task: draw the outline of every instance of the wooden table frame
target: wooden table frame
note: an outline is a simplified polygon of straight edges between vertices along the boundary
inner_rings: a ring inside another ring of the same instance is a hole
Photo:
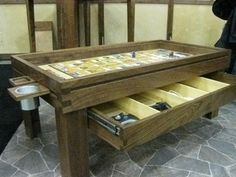
[[[172,83],[182,81],[196,75],[202,75],[222,70],[228,66],[229,62],[229,52],[228,50],[197,46],[165,41],[150,41],[148,42],[142,42],[123,44],[105,46],[78,48],[74,49],[60,50],[55,52],[32,54],[14,56],[12,62],[15,72],[21,75],[25,75],[29,76],[39,83],[45,86],[50,90],[50,94],[42,97],[55,108],[56,114],[57,134],[59,147],[62,177],[89,177],[89,170],[87,130],[88,124],[86,110],[88,107],[97,105],[106,102],[166,85]],[[187,60],[182,60],[160,64],[147,65],[140,67],[129,68],[118,72],[110,72],[89,77],[79,78],[64,80],[37,67],[43,64],[67,61],[67,60],[101,56],[117,53],[136,51],[141,50],[154,49],[156,48],[166,48],[179,51],[191,53],[195,55]]]

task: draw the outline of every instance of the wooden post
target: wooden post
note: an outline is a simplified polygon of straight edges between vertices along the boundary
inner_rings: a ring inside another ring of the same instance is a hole
[[[58,36],[58,48],[70,48],[79,46],[78,24],[78,6],[79,0],[56,0],[57,8],[57,16]]]
[[[36,109],[28,111],[22,111],[22,115],[24,122],[26,135],[30,138],[32,138],[37,137],[37,136],[41,131],[40,121],[39,116],[39,111],[37,107]]]
[[[91,33],[90,16],[90,2],[87,0],[84,3],[84,18],[85,34],[85,44],[86,46],[90,46],[91,44],[91,35],[90,37]]]
[[[59,148],[61,167],[61,171],[62,177],[89,177],[89,167],[88,152],[87,129],[87,119],[85,110],[81,110],[65,114],[62,113],[61,108],[57,107],[56,110],[56,119],[57,129],[58,141],[60,149]]]
[[[105,34],[104,29],[104,0],[99,0],[98,5],[98,16],[99,32],[99,45],[101,45],[105,44],[105,39],[104,32]]]
[[[30,48],[30,52],[36,52],[36,46],[35,31],[35,27],[34,10],[34,0],[26,0],[26,4],[27,16],[28,29],[29,39]]]
[[[128,28],[128,42],[132,42],[134,41],[135,27],[135,0],[127,0],[127,12],[128,18],[127,17],[128,26],[127,24]]]
[[[80,21],[82,17],[81,18],[80,10],[83,5],[83,1],[79,0],[78,0],[77,7],[78,11],[77,9],[78,13],[77,11],[77,28],[78,42],[78,47],[81,46],[81,41],[79,40],[81,40],[80,36],[81,32],[81,26],[80,28],[81,24],[80,25],[81,21]]]
[[[174,7],[174,0],[169,0],[168,5],[168,17],[167,21],[168,19],[167,24],[167,40],[171,40],[172,39],[173,27],[173,23]]]

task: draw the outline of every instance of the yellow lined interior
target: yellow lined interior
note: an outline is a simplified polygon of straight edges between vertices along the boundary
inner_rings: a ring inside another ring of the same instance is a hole
[[[108,117],[110,118],[119,114],[122,112],[125,112],[116,105],[112,102],[108,102],[108,103],[101,104],[93,107],[92,110],[94,110],[96,113],[97,111],[102,113]]]
[[[110,118],[119,114],[123,112],[123,113],[127,113],[131,114],[135,116],[139,119],[142,119],[160,112],[150,107],[135,100],[128,97],[124,97],[124,98],[119,99],[111,102],[98,105],[92,108],[95,112],[100,112]]]
[[[173,84],[162,88],[164,90],[170,93],[175,94],[178,96],[188,100],[194,99],[204,95],[208,93],[205,91],[194,88],[187,85],[186,85],[179,83],[175,83],[177,84]]]
[[[145,98],[145,94],[135,94],[137,95],[133,95],[129,97],[131,98],[146,105],[151,106],[155,104],[156,104],[157,100],[146,97]],[[158,100],[161,101],[161,100],[162,99]]]
[[[202,90],[208,92],[212,92],[228,86],[230,85],[225,83],[224,83],[210,79],[202,77],[197,77],[193,78],[189,80],[182,82],[183,84]]]
[[[115,101],[113,102],[125,111],[129,113],[134,115],[140,119],[142,119],[160,112],[150,107],[135,100],[127,97],[126,97]]]
[[[160,89],[156,89],[127,97],[119,99],[106,103],[98,105],[93,107],[93,110],[100,112],[104,115],[110,118],[119,114],[122,112],[131,114],[135,116],[140,119],[143,119],[161,112],[151,107],[149,107],[159,102],[166,102],[172,107],[174,107],[187,102],[193,99],[200,97],[209,93],[225,87],[229,85],[229,84],[224,83],[217,81],[201,77],[198,77],[185,81],[181,83],[177,83],[166,86]]]
[[[145,97],[150,99],[154,99],[154,100],[166,102],[173,107],[181,104],[187,102],[187,100],[172,94],[160,89],[154,89],[156,90],[149,91],[144,93]]]

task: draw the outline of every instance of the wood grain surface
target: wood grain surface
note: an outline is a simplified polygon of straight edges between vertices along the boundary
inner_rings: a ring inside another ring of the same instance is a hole
[[[215,90],[203,95],[200,95],[194,99],[189,101],[184,102],[176,106],[169,110],[147,117],[139,121],[132,124],[125,126],[120,126],[121,130],[120,136],[113,135],[107,131],[105,132],[104,128],[95,124],[97,123],[92,121],[91,125],[90,130],[109,143],[118,149],[128,149],[133,147],[144,143],[152,139],[157,137],[162,134],[168,132],[197,118],[210,112],[210,111],[214,113],[219,107],[236,98],[236,91],[235,93],[236,86],[235,82],[236,78],[234,75],[230,80],[234,80],[234,84],[230,85],[225,85],[222,89],[221,85],[217,90]],[[221,79],[221,81],[227,82],[228,79]],[[208,86],[212,85],[210,81]],[[209,115],[211,119],[213,115]]]

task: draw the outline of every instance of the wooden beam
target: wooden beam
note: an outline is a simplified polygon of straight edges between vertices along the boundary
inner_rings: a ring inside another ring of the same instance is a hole
[[[104,26],[104,0],[99,0],[98,5],[98,16],[99,32],[99,45],[101,45],[105,44],[105,37],[104,33],[105,35]]]
[[[204,0],[206,1],[200,0],[175,0],[175,4],[181,4],[198,5],[212,5],[213,3],[213,1],[211,0]],[[168,4],[168,1],[170,0],[136,0],[136,3],[151,4]],[[127,3],[127,0],[104,0],[105,3]],[[100,1],[98,0],[90,0],[91,3],[97,3]]]
[[[212,5],[213,3],[213,1],[211,0],[205,0],[207,1],[199,0],[175,0],[175,4],[181,4],[198,5]],[[168,0],[136,0],[136,3],[141,3],[148,4],[146,3],[153,4],[168,4]],[[0,4],[25,4],[25,0],[0,0]],[[35,4],[52,4],[56,3],[56,0],[34,0],[35,2]],[[104,0],[105,3],[127,3],[127,0]],[[100,0],[90,0],[91,3],[99,3]]]
[[[10,60],[12,55],[19,55],[23,53],[0,53],[0,61]]]
[[[34,1],[32,0],[26,0],[25,3],[26,1],[27,17],[28,28],[29,40],[30,48],[30,52],[36,52],[36,47],[35,32],[35,28],[34,11]]]
[[[133,42],[135,37],[134,35],[135,33],[135,0],[127,0],[127,15],[128,15],[127,19],[128,25],[127,24],[128,30],[128,42]]]
[[[0,4],[25,4],[25,0],[0,0]],[[34,0],[34,3],[37,4],[51,4],[56,2],[56,0]]]
[[[86,46],[90,46],[91,44],[91,29],[90,18],[91,20],[90,14],[91,12],[90,7],[90,3],[89,1],[85,1],[84,4],[84,18],[85,34],[85,44]]]
[[[77,16],[78,21],[77,22],[77,28],[78,42],[78,47],[82,46],[81,45],[81,40],[80,42],[81,38],[80,36],[81,34],[81,18],[84,16],[82,15],[81,17],[80,11],[80,9],[83,9],[83,1],[85,0],[78,0],[77,7],[78,11]]]
[[[171,40],[172,39],[173,29],[173,24],[174,8],[174,0],[169,0],[168,5],[168,12],[167,27],[167,40]]]
[[[78,47],[79,45],[78,25],[78,5],[79,1],[77,0],[56,0],[57,6],[57,14],[58,34],[58,48],[69,48]]]
[[[53,29],[53,22],[51,21],[37,21],[39,22],[35,22],[35,31],[52,31]]]

